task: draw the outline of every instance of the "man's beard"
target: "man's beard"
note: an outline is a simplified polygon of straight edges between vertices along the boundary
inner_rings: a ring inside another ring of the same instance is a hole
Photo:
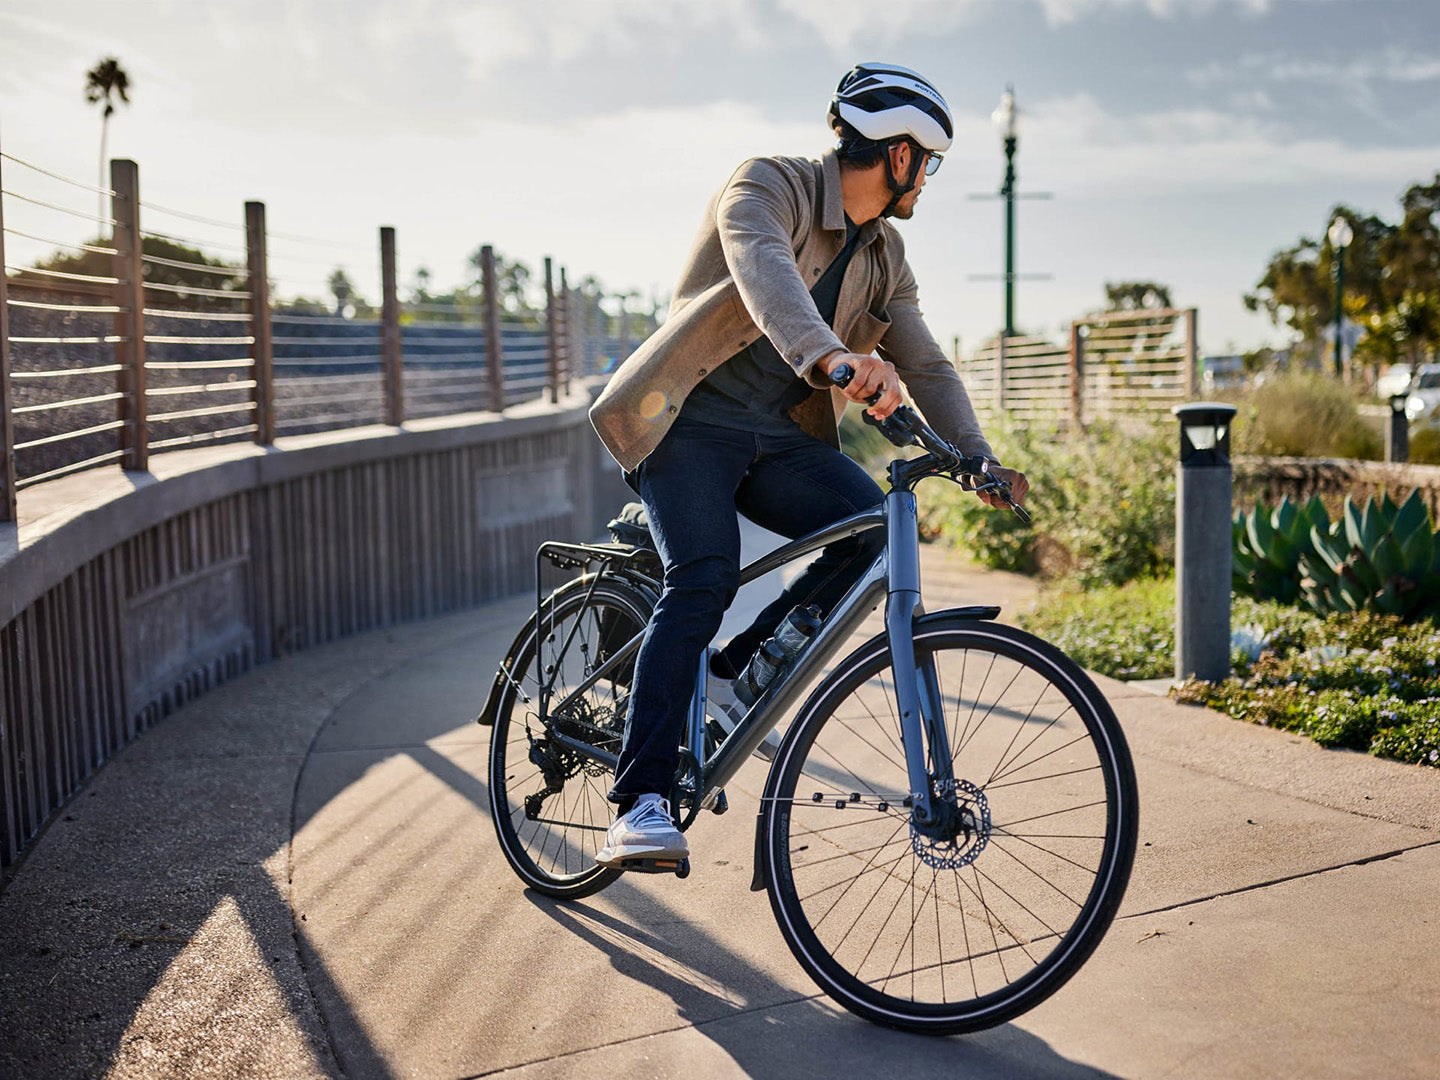
[[[905,196],[898,202],[889,216],[903,220],[909,220],[913,215],[916,201],[918,197],[918,192],[913,192]]]

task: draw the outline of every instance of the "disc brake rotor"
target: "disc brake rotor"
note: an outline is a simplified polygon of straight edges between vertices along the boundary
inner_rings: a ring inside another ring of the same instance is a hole
[[[959,869],[974,862],[987,845],[991,831],[991,817],[987,799],[979,788],[966,780],[948,780],[934,783],[935,798],[947,798],[953,794],[957,803],[955,827],[947,831],[950,835],[938,837],[923,835],[912,822],[910,828],[913,849],[917,857],[927,865],[939,869]]]

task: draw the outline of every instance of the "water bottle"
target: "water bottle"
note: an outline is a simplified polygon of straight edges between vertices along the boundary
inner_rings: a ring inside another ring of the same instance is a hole
[[[815,605],[794,608],[784,619],[773,636],[763,643],[734,684],[735,695],[748,707],[752,706],[783,668],[801,652],[821,626],[820,611]]]

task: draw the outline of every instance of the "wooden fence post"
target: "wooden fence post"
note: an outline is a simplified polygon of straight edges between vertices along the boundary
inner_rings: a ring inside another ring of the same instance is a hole
[[[5,258],[3,199],[0,199],[0,441],[3,445],[3,466],[0,470],[0,521],[12,522],[17,520],[16,471],[10,371],[10,331],[7,280],[4,270]]]
[[[245,207],[250,328],[253,340],[252,353],[255,386],[252,391],[252,399],[255,406],[255,443],[265,446],[273,444],[276,432],[272,323],[268,287],[268,256],[265,203],[257,201],[246,201]]]
[[[995,361],[995,378],[994,382],[995,408],[1002,413],[1005,409],[1005,380],[1006,358],[1006,335],[1002,330],[997,338],[997,347]]]
[[[384,415],[386,425],[401,426],[404,417],[403,357],[396,276],[395,229],[389,226],[381,226],[380,231],[382,274],[381,351],[384,391]]]
[[[546,385],[551,403],[557,403],[559,391],[558,322],[554,284],[552,258],[547,255],[544,259],[544,269],[546,296],[547,375]]]
[[[1185,349],[1186,363],[1185,386],[1185,400],[1194,400],[1198,393],[1198,309],[1190,308],[1185,310],[1186,340]]]
[[[1070,344],[1070,411],[1072,423],[1078,428],[1083,426],[1084,336],[1082,330],[1082,322],[1072,321]]]
[[[499,413],[503,412],[505,401],[503,381],[503,362],[499,299],[493,247],[485,244],[482,248],[482,278],[485,312],[487,378],[490,410]]]
[[[560,350],[562,391],[568,395],[570,384],[575,346],[573,321],[572,296],[568,284],[567,268],[561,266],[560,274],[559,296],[560,300],[561,352]]]
[[[142,238],[140,233],[138,165],[129,159],[111,159],[111,186],[114,192],[112,216],[115,220],[113,236],[115,289],[116,329],[115,360],[118,366],[117,388],[122,396],[118,402],[118,418],[125,424],[119,430],[123,469],[147,470],[149,439],[146,395],[144,293]]]

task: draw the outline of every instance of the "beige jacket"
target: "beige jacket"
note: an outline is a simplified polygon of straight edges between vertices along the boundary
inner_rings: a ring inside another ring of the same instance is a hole
[[[607,449],[626,470],[634,469],[660,442],[691,390],[714,368],[765,333],[782,356],[818,390],[790,414],[809,433],[838,447],[837,420],[847,402],[814,364],[837,348],[865,355],[874,351],[894,365],[909,395],[934,428],[968,454],[992,456],[960,378],[925,325],[918,305],[916,284],[895,227],[879,219],[866,223],[841,285],[833,330],[820,316],[808,291],[845,244],[845,224],[838,159],[832,150],[819,161],[797,158],[755,158],[742,164],[712,200],[681,277],[665,323],[620,365],[590,411],[591,421]]]

